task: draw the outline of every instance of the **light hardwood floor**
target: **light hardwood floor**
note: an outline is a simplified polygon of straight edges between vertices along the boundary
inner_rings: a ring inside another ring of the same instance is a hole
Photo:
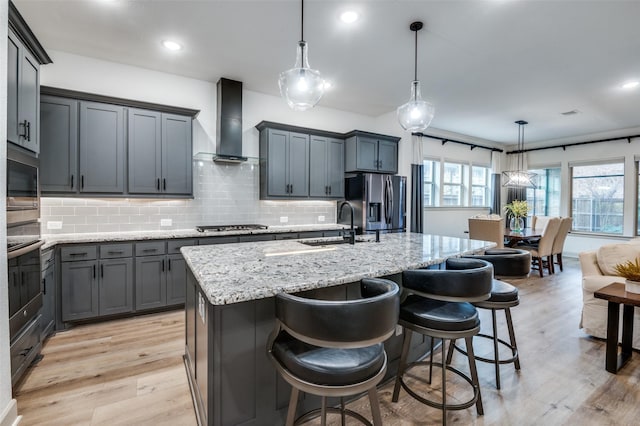
[[[640,423],[640,354],[635,351],[630,363],[615,376],[604,370],[604,342],[586,336],[578,327],[582,299],[580,269],[576,259],[567,259],[564,272],[540,278],[534,272],[528,279],[511,280],[520,290],[521,305],[512,310],[523,370],[516,373],[512,365],[502,366],[502,390],[496,390],[492,365],[478,363],[485,415],[477,416],[474,408],[448,413],[448,423],[487,425],[635,425]],[[43,347],[43,360],[30,370],[15,394],[24,425],[89,425],[98,424],[121,425],[194,425],[195,420],[182,359],[184,340],[183,312],[171,312],[77,327],[53,336]],[[430,425],[441,423],[441,411],[420,404],[402,391],[399,403],[391,403],[392,383],[386,383],[379,392],[385,425]],[[363,398],[349,405],[370,418],[368,400]],[[465,387],[447,383],[448,394],[467,397]],[[466,359],[456,352],[453,363],[465,370]],[[476,352],[490,351],[490,346],[479,343]],[[435,371],[433,389],[437,392],[439,371]],[[483,314],[483,324],[490,325],[490,317]],[[428,393],[429,386],[418,384],[419,388]],[[502,326],[505,318],[499,313]]]

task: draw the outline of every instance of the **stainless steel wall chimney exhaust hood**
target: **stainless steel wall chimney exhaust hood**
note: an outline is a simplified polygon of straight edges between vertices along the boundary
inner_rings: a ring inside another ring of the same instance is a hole
[[[234,163],[239,163],[248,160],[242,154],[242,82],[221,78],[217,83],[217,108],[216,131],[216,153],[213,157],[213,161],[217,162]]]

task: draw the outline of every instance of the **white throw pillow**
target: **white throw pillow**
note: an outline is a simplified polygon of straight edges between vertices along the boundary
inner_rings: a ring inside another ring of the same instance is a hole
[[[600,269],[604,275],[609,275],[613,276],[617,275],[614,268],[618,264],[630,261],[635,261],[636,258],[640,257],[640,245],[634,244],[626,244],[610,244],[600,247],[597,251],[597,262]]]

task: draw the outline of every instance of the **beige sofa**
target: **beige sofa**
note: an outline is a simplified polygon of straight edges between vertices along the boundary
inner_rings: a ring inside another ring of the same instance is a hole
[[[607,301],[594,298],[594,292],[599,289],[615,282],[624,282],[624,278],[615,275],[614,266],[619,263],[640,258],[640,239],[634,239],[627,243],[605,245],[596,250],[578,253],[582,272],[583,306],[580,326],[586,333],[595,337],[606,338],[607,322]],[[634,327],[633,348],[640,348],[640,310],[636,308],[634,316]],[[622,323],[622,309],[620,309],[620,326]],[[621,327],[619,338],[621,337]]]

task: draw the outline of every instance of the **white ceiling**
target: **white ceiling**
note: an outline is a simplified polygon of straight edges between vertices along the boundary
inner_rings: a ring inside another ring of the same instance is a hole
[[[347,1],[306,0],[304,36],[309,45],[309,63],[334,83],[331,91],[320,101],[320,105],[375,116],[387,113],[408,100],[413,71],[414,36],[408,27],[413,20],[423,20],[426,28],[418,33],[418,79],[422,82],[423,96],[436,106],[432,127],[504,143],[514,143],[517,138],[517,119],[527,120],[526,141],[532,142],[640,127],[640,90],[621,90],[621,82],[640,78],[640,1],[589,0],[479,0],[413,1],[391,0]],[[181,0],[13,0],[44,47],[216,82],[220,76],[240,80],[248,90],[278,95],[278,73],[294,66],[296,41],[300,39],[300,2],[296,0]],[[347,25],[338,20],[339,13],[350,7],[362,15],[355,24]],[[172,53],[161,47],[161,40],[171,38],[185,45],[184,50]],[[577,115],[564,116],[559,113],[576,109]]]

